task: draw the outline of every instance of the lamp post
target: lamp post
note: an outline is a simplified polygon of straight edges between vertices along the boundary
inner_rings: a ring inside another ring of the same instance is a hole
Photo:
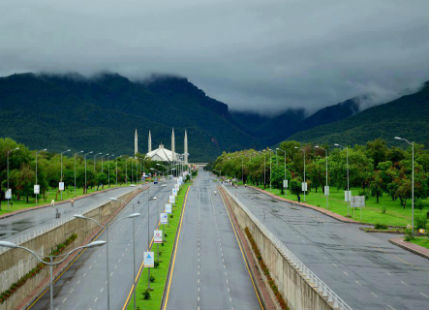
[[[329,195],[328,174],[328,152],[327,148],[323,148],[317,145],[314,147],[320,149],[325,150],[325,188],[326,204],[327,208],[329,208]]]
[[[74,154],[74,191],[76,191],[76,155],[84,152],[82,149],[81,151]]]
[[[9,209],[9,204],[10,200],[12,197],[12,192],[10,188],[9,187],[9,154],[14,151],[17,150],[19,150],[19,147],[17,147],[15,148],[7,151],[7,191],[10,191],[10,198],[8,200],[8,207]]]
[[[349,148],[337,143],[334,144],[335,147],[339,147],[345,149],[346,149],[346,165],[347,183],[347,187],[346,202],[350,202],[351,195],[350,190],[349,172]]]
[[[49,261],[46,261],[34,251],[27,248],[23,246],[21,246],[9,241],[4,241],[0,240],[0,246],[9,248],[13,248],[22,249],[28,252],[34,256],[37,260],[45,265],[49,266],[50,276],[50,310],[54,310],[53,303],[53,266],[59,265],[67,259],[69,255],[76,251],[86,248],[91,248],[101,246],[107,243],[101,240],[97,241],[94,241],[85,245],[77,247],[66,253],[62,255],[56,256],[49,256]],[[63,257],[62,259],[56,262],[53,261],[54,258],[58,258]]]
[[[100,152],[95,154],[94,155],[94,175],[96,172],[96,159],[97,155],[102,155],[102,153]]]
[[[107,223],[104,225],[102,224],[98,221],[96,219],[79,214],[75,214],[74,217],[80,219],[88,220],[93,222],[102,229],[106,229],[106,241],[107,239],[106,248],[106,279],[107,277],[106,285],[107,305],[107,309],[110,310],[110,278],[109,257],[109,229],[110,225]],[[133,218],[137,217],[141,214],[139,213],[133,213],[129,215],[119,219],[117,221],[129,218]],[[110,200],[115,201],[121,201],[120,199],[116,198],[110,198]],[[135,248],[134,251],[135,253]]]
[[[47,151],[46,147],[45,149],[39,150],[36,151],[35,166],[36,164],[35,171],[35,184],[38,185],[38,154],[43,151]],[[38,202],[38,193],[35,193],[36,199],[36,206]],[[39,187],[39,192],[40,190],[40,185]]]
[[[110,189],[110,164],[107,169],[108,169],[108,185]],[[108,155],[108,159],[110,157],[115,158],[115,155],[113,154],[112,153],[109,157]]]
[[[277,151],[280,151],[284,153],[284,180],[287,180],[287,159],[286,161],[287,154],[286,150],[280,149],[281,148],[276,148],[276,159],[277,157]],[[288,193],[286,192],[287,190],[285,186],[285,195]]]
[[[92,151],[89,152],[85,154],[84,155],[84,160],[85,174],[84,191],[85,195],[87,192],[87,163],[86,156],[91,154],[94,152]]]
[[[63,182],[63,154],[67,152],[68,152],[72,151],[69,149],[67,150],[66,150],[60,153],[61,161],[61,175],[60,182]],[[62,191],[60,188],[61,201],[62,199],[62,193],[64,189]]]
[[[101,155],[102,165],[102,170],[101,170],[103,174],[104,172],[104,159],[105,157],[108,158],[110,154],[108,152],[106,155],[105,153],[102,157]]]
[[[412,153],[412,184],[411,191],[412,215],[412,235],[414,235],[414,194],[415,176],[415,170],[414,165],[415,167],[414,159],[415,155],[414,154],[414,142],[411,142],[405,138],[400,138],[402,137],[395,136],[394,139],[406,142],[407,144],[411,145]]]
[[[300,149],[303,151],[303,182],[304,202],[306,201],[306,192],[307,188],[306,179],[306,155],[305,148]],[[295,146],[295,149],[299,149],[299,148]]]
[[[269,151],[270,161],[270,191],[272,188],[272,154],[271,156],[272,149],[269,148],[268,151]]]

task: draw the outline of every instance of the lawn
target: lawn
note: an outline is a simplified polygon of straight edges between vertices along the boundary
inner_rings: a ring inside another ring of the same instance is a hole
[[[429,249],[429,237],[416,237],[410,241],[408,241],[413,243]]]
[[[327,204],[326,198],[319,188],[318,192],[313,191],[306,194],[306,203],[319,207],[324,208],[341,215],[346,216],[350,214],[351,218],[361,222],[372,224],[384,224],[390,226],[399,226],[404,227],[411,223],[411,201],[407,200],[407,206],[405,209],[401,207],[398,200],[392,201],[390,197],[386,195],[380,197],[380,201],[377,205],[375,197],[370,196],[366,201],[366,206],[362,210],[361,215],[359,209],[352,210],[351,208],[347,208],[347,204],[344,200],[344,191],[331,187],[328,205]],[[420,209],[415,208],[415,219],[419,217],[426,217],[426,214],[429,210],[429,198],[427,198],[421,202],[423,202],[424,208]],[[288,190],[286,196],[281,194],[279,189],[270,189],[267,186],[266,190],[282,197],[296,201],[297,201],[296,195],[292,195]],[[351,188],[352,192],[352,195],[357,195],[362,190],[359,188]],[[382,213],[383,205],[385,209],[385,213]],[[304,202],[303,197],[301,194],[301,202]],[[263,188],[263,186],[258,187]]]
[[[22,209],[33,207],[39,205],[49,204],[53,200],[60,201],[60,194],[58,193],[56,188],[50,188],[46,193],[46,198],[43,198],[40,194],[39,196],[37,205],[34,196],[30,197],[28,203],[26,202],[25,197],[21,197],[21,200],[16,200],[16,196],[12,201],[11,199],[9,209],[7,205],[7,201],[3,200],[1,206],[0,215],[8,213]],[[77,188],[75,192],[74,187],[70,187],[63,192],[63,200],[66,200],[75,197],[83,195],[83,188]],[[107,185],[103,188],[99,187],[99,191],[110,188],[119,187],[124,187],[130,185],[122,184],[116,185]],[[96,187],[93,187],[88,189],[88,194],[98,191]]]
[[[163,232],[163,244],[159,244],[159,264],[157,268],[151,268],[150,275],[154,277],[154,281],[150,283],[151,290],[150,293],[150,299],[144,299],[143,295],[148,286],[148,270],[144,268],[138,282],[136,292],[136,309],[160,309],[165,286],[167,278],[175,238],[180,219],[180,216],[183,208],[185,196],[190,183],[185,183],[179,191],[173,210],[172,217],[170,216],[168,225],[164,225],[160,228]],[[157,245],[152,245],[152,249],[155,253],[155,258],[157,258]],[[131,298],[127,309],[133,309],[133,298]]]

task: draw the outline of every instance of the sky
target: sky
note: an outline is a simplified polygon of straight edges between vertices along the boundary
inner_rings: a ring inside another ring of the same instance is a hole
[[[368,95],[365,106],[381,103],[416,89],[429,78],[429,0],[275,0],[167,0],[157,1],[137,0],[77,0],[69,1],[47,0],[1,0],[0,5],[0,76],[23,72],[78,73],[89,76],[105,71],[116,72],[134,80],[141,80],[153,74],[171,74],[186,77],[210,96],[228,104],[232,110],[247,110],[270,115],[291,108],[303,108],[310,112],[357,96]]]

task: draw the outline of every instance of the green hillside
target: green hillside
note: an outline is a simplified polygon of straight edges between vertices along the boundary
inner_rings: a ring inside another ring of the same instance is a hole
[[[309,142],[334,144],[332,143],[349,144],[364,144],[368,141],[381,138],[394,144],[399,142],[393,140],[393,136],[402,136],[419,143],[429,146],[429,82],[426,82],[420,91],[412,94],[401,97],[391,102],[370,108],[346,119],[328,124],[315,127],[311,129],[299,132],[289,137],[288,140],[295,140]]]

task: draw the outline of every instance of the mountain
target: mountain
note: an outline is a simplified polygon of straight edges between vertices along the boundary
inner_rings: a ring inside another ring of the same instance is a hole
[[[170,148],[171,127],[175,127],[177,151],[183,151],[183,130],[188,129],[190,159],[196,161],[207,160],[216,156],[223,150],[234,150],[249,146],[260,147],[260,143],[248,133],[244,131],[232,122],[226,105],[209,97],[185,78],[166,76],[158,76],[143,82],[133,82],[117,74],[103,74],[90,79],[77,75],[37,75],[31,74],[16,74],[8,77],[0,78],[0,136],[8,136],[33,148],[46,148],[57,151],[71,147],[75,150],[91,150],[99,152],[120,154],[125,153],[131,154],[133,150],[133,134],[136,127],[139,131],[141,152],[147,152],[147,135],[149,128],[152,133],[153,146],[163,142]]]
[[[419,91],[399,98],[384,104],[373,107],[347,118],[342,120],[319,126],[314,127],[308,130],[301,131],[289,137],[288,139],[302,141],[331,144],[336,143],[352,145],[353,144],[364,144],[368,141],[377,138],[381,138],[393,144],[401,143],[393,140],[393,136],[401,136],[418,143],[429,145],[429,80]]]

